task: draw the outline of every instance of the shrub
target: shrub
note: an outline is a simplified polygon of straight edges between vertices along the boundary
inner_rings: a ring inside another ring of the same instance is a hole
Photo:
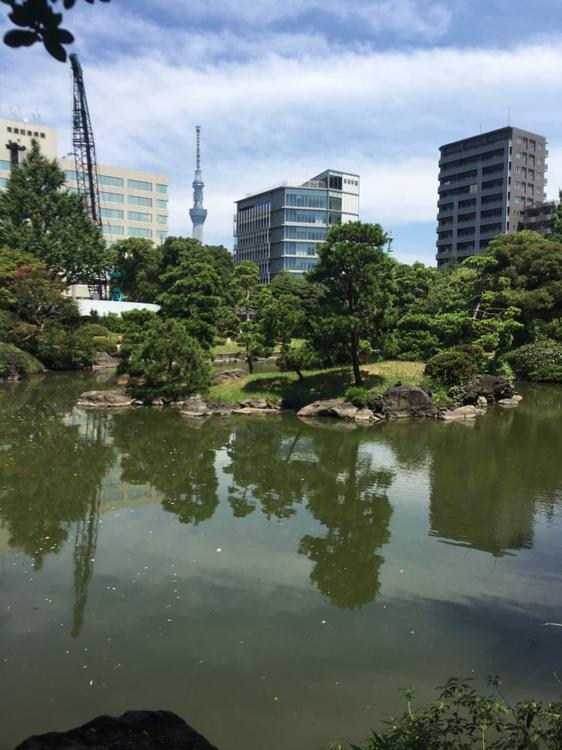
[[[210,384],[210,371],[208,356],[196,340],[188,335],[186,323],[182,320],[172,318],[167,320],[153,319],[137,336],[131,344],[128,362],[129,373],[133,378],[128,385],[128,389],[134,397],[148,400],[159,397],[169,400],[176,400],[200,392],[206,391]]]
[[[531,381],[556,382],[562,382],[562,343],[549,339],[545,339],[522,347],[503,356],[503,361],[509,363],[519,377],[523,377]]]
[[[116,354],[118,349],[114,340],[110,338],[102,336],[95,336],[92,338],[92,342],[95,352],[105,352],[109,354]]]
[[[96,323],[87,323],[77,328],[77,333],[81,334],[85,336],[93,338],[96,337],[109,337],[110,333],[109,329],[103,325]]]
[[[368,408],[370,402],[374,395],[369,390],[365,388],[352,386],[347,389],[344,396],[344,400],[352,404],[358,408]]]
[[[469,380],[476,375],[479,371],[477,360],[473,354],[458,348],[452,348],[441,352],[432,357],[427,363],[425,369],[425,374],[437,383],[444,385],[451,386],[459,385]]]
[[[94,360],[94,348],[92,340],[78,331],[74,331],[55,326],[50,326],[37,337],[37,357],[47,368],[55,370],[75,370],[90,367]]]
[[[414,691],[406,690],[407,710],[399,717],[393,717],[387,722],[388,728],[381,733],[374,732],[363,746],[363,750],[475,750],[516,750],[558,750],[562,745],[562,701],[553,701],[549,703],[533,700],[510,705],[500,696],[480,694],[471,686],[470,682],[451,678],[440,690],[438,700],[429,706],[418,710],[413,705]],[[501,683],[496,679],[489,679],[489,684],[497,687]]]
[[[41,373],[44,369],[41,363],[31,355],[19,349],[14,345],[0,342],[0,380],[5,379],[15,379],[29,376]]]
[[[4,341],[6,342],[10,340],[13,330],[17,322],[17,317],[12,313],[6,310],[0,310],[0,341]]]

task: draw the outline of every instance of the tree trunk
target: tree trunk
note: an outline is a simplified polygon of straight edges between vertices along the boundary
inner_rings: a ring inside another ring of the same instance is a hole
[[[247,358],[247,362],[249,370],[249,374],[253,374],[254,372],[254,366],[253,357],[250,355],[248,355]]]
[[[295,371],[298,377],[300,383],[304,381],[304,379],[303,375],[300,369],[296,368]]]
[[[353,369],[355,384],[358,388],[363,385],[363,383],[359,365],[359,336],[357,330],[353,329],[351,336],[351,350]]]

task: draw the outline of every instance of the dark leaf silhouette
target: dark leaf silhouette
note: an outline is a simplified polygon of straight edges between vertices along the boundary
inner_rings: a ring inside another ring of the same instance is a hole
[[[42,41],[48,53],[57,60],[65,62],[68,57],[63,45],[71,44],[74,40],[73,34],[69,31],[60,27],[63,20],[63,14],[54,12],[53,6],[57,4],[58,0],[0,0],[3,3],[9,7],[8,17],[14,25],[21,28],[9,30],[4,37],[4,43],[11,47],[32,46],[35,42]],[[77,0],[63,0],[62,4],[65,11],[74,8]],[[85,0],[88,4],[93,5],[96,0]],[[98,0],[105,3],[111,0]]]
[[[12,30],[5,35],[4,41],[7,46],[13,47],[30,46],[40,39],[34,31],[16,30]]]

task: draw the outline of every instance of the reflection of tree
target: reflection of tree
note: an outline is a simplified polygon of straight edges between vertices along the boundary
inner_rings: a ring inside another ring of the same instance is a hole
[[[495,412],[480,420],[474,429],[468,430],[461,425],[436,425],[428,436],[431,459],[431,506],[430,519],[432,532],[450,543],[475,548],[500,557],[510,550],[529,548],[533,545],[535,517],[539,503],[548,512],[560,494],[561,486],[559,462],[560,426],[562,415],[562,390],[542,388],[528,389],[523,405],[518,410]]]
[[[68,536],[68,526],[79,521],[88,513],[94,500],[98,498],[101,482],[113,458],[112,449],[106,445],[103,436],[104,415],[89,415],[85,426],[64,424],[63,400],[57,390],[61,386],[44,384],[39,389],[32,383],[27,394],[25,385],[13,390],[12,409],[6,401],[0,420],[0,472],[2,479],[0,489],[0,519],[8,531],[11,546],[20,548],[33,559],[34,569],[41,569],[46,554],[59,551]]]
[[[392,472],[373,467],[373,455],[360,449],[360,442],[366,435],[361,431],[345,433],[344,439],[338,439],[337,435],[318,431],[317,435],[319,464],[307,475],[308,506],[313,516],[328,528],[327,534],[319,537],[307,535],[302,539],[299,551],[309,557],[315,564],[310,578],[335,606],[350,608],[357,607],[374,600],[379,590],[379,570],[385,558],[375,552],[390,540],[389,523],[392,512],[386,493],[393,480]]]
[[[162,505],[164,509],[177,515],[181,523],[199,523],[212,517],[218,505],[218,482],[215,467],[216,453],[228,442],[229,430],[228,423],[220,420],[211,420],[204,423],[190,423],[173,411],[158,412],[154,410],[144,409],[115,414],[112,425],[112,435],[121,454],[122,481],[135,485],[149,485],[162,494]]]
[[[293,419],[260,419],[242,419],[234,424],[233,434],[228,450],[231,463],[224,468],[225,473],[233,475],[229,489],[229,502],[236,517],[244,517],[254,511],[258,503],[267,519],[289,517],[295,513],[294,505],[302,501],[304,492],[303,474],[311,470],[309,453],[311,445],[303,423]]]

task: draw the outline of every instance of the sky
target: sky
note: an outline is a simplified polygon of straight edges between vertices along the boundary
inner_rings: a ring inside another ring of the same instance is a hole
[[[549,142],[548,198],[555,198],[562,183],[562,4],[557,0],[313,0],[121,0],[91,5],[79,0],[63,24],[73,31],[83,68],[100,163],[163,173],[170,177],[170,233],[189,235],[196,124],[202,125],[202,154],[207,218],[204,241],[232,248],[233,202],[251,192],[288,180],[305,180],[329,168],[361,175],[360,220],[380,222],[394,236],[393,249],[398,260],[434,265],[439,145],[510,123],[546,136]],[[40,46],[14,50],[0,46],[0,116],[9,117],[13,107],[24,117],[39,111],[42,123],[58,127],[60,154],[70,151],[72,90],[69,66],[53,61]],[[7,24],[2,10],[0,30]]]

